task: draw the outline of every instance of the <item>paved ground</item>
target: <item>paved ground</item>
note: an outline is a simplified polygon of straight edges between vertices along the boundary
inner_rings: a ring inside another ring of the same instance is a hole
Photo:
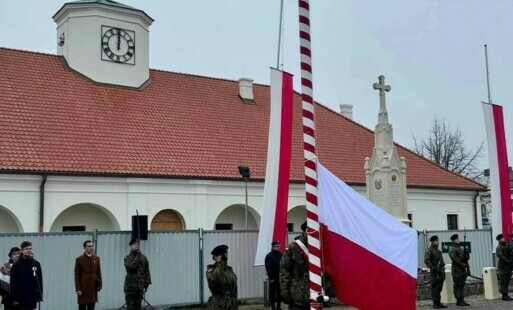
[[[483,295],[477,295],[475,296],[466,297],[465,300],[472,306],[464,307],[460,307],[453,304],[448,304],[448,309],[475,309],[498,310],[513,310],[513,301],[508,302],[500,300],[485,300]],[[418,301],[416,309],[419,310],[423,310],[432,309],[432,301],[426,300],[428,301]],[[261,305],[246,305],[238,308],[241,310],[256,310],[271,309],[269,308],[265,308]],[[340,305],[334,305],[333,307],[325,309],[332,310],[348,310],[357,309],[352,307]],[[283,309],[287,309],[285,306]]]

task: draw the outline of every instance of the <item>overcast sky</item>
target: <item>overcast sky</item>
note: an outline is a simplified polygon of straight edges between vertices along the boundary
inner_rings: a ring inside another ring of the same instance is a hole
[[[453,126],[461,129],[470,147],[475,146],[485,139],[481,102],[487,100],[484,48],[483,44],[488,44],[493,102],[504,106],[505,120],[508,141],[513,141],[513,87],[509,84],[513,71],[513,1],[507,0],[421,0],[411,1],[397,0],[381,1],[324,0],[311,2],[311,17],[314,83],[314,96],[316,100],[338,112],[340,103],[354,104],[354,120],[373,130],[376,123],[379,104],[378,94],[371,86],[382,73],[393,89],[387,96],[387,103],[396,141],[408,147],[412,146],[412,136],[427,136],[435,116],[443,117]],[[158,69],[232,79],[236,80],[244,75],[264,84],[269,84],[269,67],[276,65],[279,12],[280,0],[158,0],[124,0],[123,3],[143,10],[155,20],[150,29],[150,66]],[[51,17],[67,0],[0,0],[0,46],[55,54],[56,44],[55,25]],[[283,69],[295,74],[295,89],[300,90],[298,23],[297,0],[284,0]],[[513,143],[509,142],[509,162],[513,164]],[[482,167],[487,166],[487,159],[483,158]]]

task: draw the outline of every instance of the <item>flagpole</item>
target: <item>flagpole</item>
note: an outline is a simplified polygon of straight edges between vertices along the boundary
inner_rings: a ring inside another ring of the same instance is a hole
[[[278,45],[277,56],[277,60],[276,69],[278,69],[279,71],[280,59],[281,42],[282,38],[282,31],[283,13],[283,0],[281,0],[280,9],[279,29]]]
[[[485,54],[486,69],[487,83],[488,101],[488,103],[492,104],[491,94],[490,85],[489,67],[488,60],[487,46],[488,45],[484,44]]]
[[[310,309],[319,309],[322,305],[317,301],[317,297],[322,294],[321,268],[322,264],[321,259],[320,227],[319,223],[317,197],[318,197],[317,180],[317,160],[316,153],[313,92],[312,73],[310,23],[310,12],[309,0],[298,0],[299,10],[299,28],[301,63],[302,105],[304,149],[305,184],[307,207],[307,223],[309,272],[310,304]]]

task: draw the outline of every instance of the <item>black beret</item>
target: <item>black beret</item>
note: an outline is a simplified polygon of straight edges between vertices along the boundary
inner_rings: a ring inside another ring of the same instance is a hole
[[[301,226],[301,230],[304,232],[306,232],[307,226],[307,221],[305,221]]]
[[[11,248],[9,253],[8,255],[9,259],[14,252],[18,252],[21,251],[20,248],[16,247],[12,247],[14,248]]]
[[[438,236],[435,235],[433,236],[429,239],[431,243],[432,242],[438,240],[439,240]]]
[[[135,243],[139,243],[139,240],[137,239],[131,239],[129,243],[129,246],[133,245]]]
[[[220,255],[225,254],[227,253],[228,247],[227,245],[219,245],[212,250],[211,255],[216,256]]]
[[[450,238],[451,241],[454,241],[455,239],[459,239],[459,238],[458,234],[453,234]]]
[[[503,234],[499,234],[498,236],[497,234],[496,240],[498,241],[502,239],[503,238]]]
[[[274,241],[270,244],[274,247],[275,246],[280,246],[280,242],[278,241]]]

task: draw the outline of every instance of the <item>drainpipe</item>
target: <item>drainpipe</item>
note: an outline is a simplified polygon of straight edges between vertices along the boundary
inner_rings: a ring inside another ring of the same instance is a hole
[[[477,199],[479,196],[479,191],[476,191],[476,193],[474,197],[474,210],[475,214],[474,218],[475,224],[475,229],[478,229],[478,214]]]
[[[39,232],[44,232],[44,206],[45,188],[45,184],[47,180],[47,176],[48,175],[44,174],[42,176],[42,180],[40,186],[40,194],[39,213]]]

